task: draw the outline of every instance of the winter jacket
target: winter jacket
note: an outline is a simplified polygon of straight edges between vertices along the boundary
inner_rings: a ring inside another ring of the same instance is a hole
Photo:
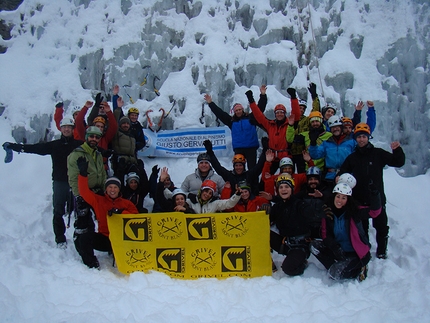
[[[137,214],[138,211],[135,205],[130,201],[121,197],[114,199],[111,198],[106,194],[103,196],[97,194],[90,190],[88,186],[88,178],[80,175],[78,177],[78,182],[79,192],[82,197],[94,210],[98,223],[98,232],[108,237],[109,237],[109,233],[107,221],[108,212],[113,209],[117,209],[121,210],[121,213],[128,214]]]
[[[168,192],[169,197],[171,195],[171,190],[166,188],[164,188],[164,184],[163,182],[159,182],[158,184],[157,182],[156,200],[157,200],[161,208],[161,212],[174,212],[175,204],[173,200],[173,198],[166,198],[164,192],[166,189],[169,193]],[[182,213],[190,214],[194,214],[195,212],[188,204],[186,201],[184,206],[186,210]]]
[[[291,196],[288,200],[282,200],[281,198],[277,198],[275,204],[271,208],[269,219],[271,223],[274,223],[279,231],[279,234],[283,237],[293,238],[296,237],[310,235],[310,229],[305,216],[308,211],[309,213],[309,206],[304,201],[300,200],[294,196]]]
[[[233,194],[230,199],[217,199],[214,197],[205,203],[200,200],[199,195],[192,195],[186,200],[189,206],[194,210],[196,214],[210,213],[214,213],[220,211],[226,210],[234,207],[240,199],[240,195]]]
[[[52,162],[52,180],[57,181],[68,182],[67,169],[67,160],[68,156],[73,150],[81,145],[82,141],[74,139],[74,138],[61,135],[60,139],[49,142],[44,143],[30,144],[26,144],[22,145],[22,150],[26,153],[30,153],[40,155],[50,155]]]
[[[70,154],[67,159],[68,177],[69,183],[75,196],[79,196],[78,181],[79,170],[77,164],[77,159],[82,156],[85,157],[88,162],[88,184],[90,189],[94,191],[104,191],[104,186],[106,179],[106,172],[104,168],[103,161],[101,154],[97,149],[93,149],[85,142],[80,146],[75,149]]]
[[[140,183],[139,182],[137,190],[132,190],[128,185],[124,186],[123,185],[121,190],[122,194],[122,197],[130,201],[135,205],[139,212],[140,213],[145,213],[145,210],[143,206],[145,196],[148,194],[149,188],[149,184],[146,185],[146,187]]]
[[[357,183],[353,190],[353,196],[363,205],[369,205],[371,190],[375,189],[379,191],[381,195],[382,205],[385,205],[386,199],[384,191],[383,174],[383,170],[386,165],[393,167],[402,167],[405,163],[405,155],[402,148],[400,146],[391,153],[380,148],[376,148],[370,142],[364,147],[356,146],[355,151],[346,158],[340,169],[339,175],[346,173],[350,173],[356,178]]]
[[[326,140],[332,136],[332,133],[326,131],[322,129],[321,128],[321,132],[317,140],[317,146],[322,144],[322,142]],[[306,131],[304,132],[299,134],[298,136],[302,136],[304,141],[307,148],[308,149],[310,145],[309,132],[310,131]],[[286,137],[288,142],[290,142],[295,139],[293,138],[295,137],[294,133],[294,129],[292,127],[288,127]],[[314,159],[313,161],[315,166],[319,167],[322,170],[324,170],[324,160],[325,159],[322,158],[318,159]]]
[[[260,110],[254,101],[250,106],[255,118],[267,132],[269,141],[269,148],[275,152],[277,160],[279,160],[284,157],[292,157],[288,149],[288,144],[285,139],[287,128],[292,128],[294,133],[294,127],[288,125],[288,119],[286,118],[282,123],[276,120],[268,120],[265,116]],[[298,99],[291,99],[291,107],[292,109],[291,114],[295,114],[295,122],[299,121],[300,117],[300,110],[299,106]]]
[[[135,138],[136,142],[135,146],[135,150],[136,152],[140,150],[145,147],[146,143],[145,137],[144,135],[143,128],[140,122],[138,121],[134,122],[131,122],[129,131],[131,135]]]
[[[136,140],[129,131],[125,132],[120,128],[117,132],[112,141],[112,149],[115,151],[115,155],[119,156],[119,158],[125,158],[126,161],[129,161],[134,164],[137,164],[137,160],[135,154]]]
[[[381,209],[379,200],[379,205],[374,205],[371,209],[367,208],[359,208],[355,210],[353,214],[349,214],[346,210],[345,219],[345,224],[350,226],[344,229],[349,231],[350,242],[358,257],[361,259],[370,251],[371,246],[367,234],[363,228],[362,220],[366,220],[370,216],[374,217],[380,213]],[[336,240],[334,228],[334,218],[326,216],[322,220],[322,238],[325,245],[334,251],[338,250],[340,246]],[[334,208],[332,201],[329,205]]]
[[[235,115],[231,116],[216,105],[215,103],[211,102],[209,106],[211,110],[219,120],[231,129],[232,143],[233,150],[241,148],[253,148],[257,149],[259,146],[258,138],[256,128],[257,123],[252,113],[248,114],[244,114],[241,118],[237,118]],[[260,99],[258,103],[259,110],[264,112],[267,104],[267,96],[260,94]]]
[[[356,141],[349,136],[341,135],[338,139],[332,136],[318,145],[308,147],[309,153],[312,158],[316,160],[324,158],[325,164],[325,168],[326,174],[324,179],[332,181],[335,179],[336,175],[347,156],[351,154],[354,150],[356,145]]]
[[[250,196],[248,200],[246,202],[241,198],[238,203],[234,206],[234,208],[226,210],[228,212],[252,212],[260,210],[261,206],[264,204],[270,204],[270,201],[262,197],[257,195],[257,196],[250,192]],[[224,187],[224,188],[221,195],[221,199],[227,199],[231,197],[232,193],[234,193],[234,191],[230,188]]]
[[[212,169],[210,169],[208,175],[204,178],[201,176],[198,168],[196,168],[195,172],[187,176],[182,183],[181,187],[182,191],[188,194],[189,193],[197,194],[199,192],[201,185],[203,181],[208,179],[214,181],[217,185],[217,190],[214,194],[215,197],[220,195],[225,184],[225,182],[220,175],[216,174]]]

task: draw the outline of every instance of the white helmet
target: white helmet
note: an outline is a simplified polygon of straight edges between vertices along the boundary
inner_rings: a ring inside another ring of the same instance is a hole
[[[74,119],[72,117],[68,116],[62,119],[60,123],[60,127],[65,126],[70,126],[74,127],[75,125]]]
[[[292,159],[288,157],[285,157],[280,160],[279,167],[280,169],[286,166],[290,166],[293,167],[294,165]]]
[[[179,188],[177,188],[173,190],[172,195],[172,199],[174,199],[176,195],[180,194],[184,196],[185,200],[187,197],[186,193]]]
[[[328,119],[328,125],[330,128],[336,126],[342,126],[342,123],[341,118],[337,117],[339,116],[334,115],[332,116]]]
[[[338,193],[343,194],[349,196],[353,195],[352,194],[352,190],[350,186],[348,184],[344,183],[340,183],[335,186],[333,190],[333,193]]]
[[[338,179],[337,184],[343,183],[348,184],[351,188],[352,190],[356,185],[356,180],[354,176],[348,173],[343,173],[345,174],[340,175]]]

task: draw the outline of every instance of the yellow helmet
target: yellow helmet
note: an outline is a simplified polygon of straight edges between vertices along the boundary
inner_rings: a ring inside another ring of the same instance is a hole
[[[294,180],[289,173],[282,173],[276,178],[275,183],[277,188],[282,184],[286,184],[292,188],[293,190],[295,185],[295,184]]]
[[[309,115],[308,117],[310,122],[314,120],[316,120],[320,122],[322,122],[323,118],[322,114],[320,113],[322,112],[316,111],[312,111]]]
[[[128,110],[128,114],[133,113],[139,114],[139,110],[137,108],[133,107]]]

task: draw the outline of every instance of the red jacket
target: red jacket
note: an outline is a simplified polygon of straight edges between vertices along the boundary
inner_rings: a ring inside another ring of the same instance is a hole
[[[288,122],[288,118],[285,118],[284,122],[280,125],[277,124],[276,120],[270,120],[266,118],[264,114],[263,114],[254,101],[250,106],[254,116],[257,121],[266,131],[268,135],[269,143],[269,149],[274,151],[276,156],[275,160],[279,160],[284,157],[291,157],[291,153],[287,150],[288,148],[288,144],[286,140],[286,132],[289,125]],[[300,110],[299,106],[298,99],[291,99],[291,114],[295,114],[295,122],[298,122],[300,119]]]
[[[137,214],[139,213],[135,205],[130,201],[121,197],[114,199],[111,198],[107,195],[102,196],[95,193],[89,189],[88,184],[88,178],[80,175],[78,177],[78,183],[79,193],[87,203],[91,205],[95,212],[96,217],[98,222],[98,232],[106,236],[109,236],[109,232],[107,222],[108,211],[113,208],[122,209],[124,214]]]
[[[275,193],[275,179],[280,175],[278,174],[272,175],[271,177],[267,178],[265,176],[266,173],[270,173],[271,162],[266,161],[263,167],[262,173],[261,177],[264,183],[264,191],[273,195],[274,197]],[[298,192],[301,190],[301,186],[307,182],[307,180],[306,173],[295,174],[295,172],[292,176],[295,184],[294,191],[294,192]],[[311,166],[313,165],[308,164]]]
[[[235,206],[234,208],[223,211],[226,212],[252,212],[260,210],[260,209],[263,204],[267,204],[270,203],[268,200],[262,197],[258,196],[253,196],[251,192],[251,195],[246,204],[245,205],[242,199],[239,200],[239,201]],[[231,188],[228,188],[224,187],[221,194],[220,198],[223,199],[229,199],[231,196]]]

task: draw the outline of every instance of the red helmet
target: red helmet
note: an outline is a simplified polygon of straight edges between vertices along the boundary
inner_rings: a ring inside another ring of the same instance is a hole
[[[205,180],[202,182],[201,189],[202,190],[207,189],[211,189],[213,193],[216,191],[217,187],[216,183],[214,181],[210,180]]]
[[[277,104],[274,109],[275,114],[277,111],[284,111],[282,112],[286,113],[286,109],[284,105],[280,104]]]

